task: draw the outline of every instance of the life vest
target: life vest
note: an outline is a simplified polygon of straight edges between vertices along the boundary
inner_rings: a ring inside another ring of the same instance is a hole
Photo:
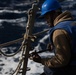
[[[66,31],[69,35],[71,38],[71,51],[72,55],[70,64],[76,65],[76,24],[75,26],[74,21],[64,21],[57,24],[57,25],[50,29],[49,33],[50,35],[50,41],[53,45],[52,36],[53,32],[58,29],[62,29]],[[63,41],[65,41],[64,39]]]

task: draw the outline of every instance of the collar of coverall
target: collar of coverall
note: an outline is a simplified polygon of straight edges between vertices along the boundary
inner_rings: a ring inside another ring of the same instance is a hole
[[[68,20],[73,20],[74,19],[70,12],[69,11],[65,11],[58,16],[56,18],[54,21],[54,26],[58,24],[60,22]]]

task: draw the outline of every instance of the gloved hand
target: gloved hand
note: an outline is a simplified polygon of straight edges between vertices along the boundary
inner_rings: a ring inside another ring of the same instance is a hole
[[[41,58],[38,54],[37,52],[34,52],[30,54],[30,60],[32,60],[36,62],[41,63]]]
[[[53,45],[50,43],[48,45],[47,43],[47,48],[49,51],[53,51],[54,49]]]

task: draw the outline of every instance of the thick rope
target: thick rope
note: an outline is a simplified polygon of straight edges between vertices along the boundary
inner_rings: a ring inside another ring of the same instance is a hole
[[[0,53],[7,57],[11,57],[15,55],[21,51],[21,47],[20,47],[17,52],[16,52],[13,54],[6,54],[0,50]]]
[[[24,41],[26,40],[24,40],[19,48],[15,53],[10,55],[6,54],[5,53],[1,51],[1,50],[0,48],[0,53],[7,57],[11,57],[15,55],[21,51],[25,43]]]
[[[18,42],[23,40],[23,38],[19,38],[19,39],[8,42],[1,44],[0,43],[0,47],[2,47],[10,45]]]
[[[17,75],[19,73],[22,63],[24,59],[23,57],[24,51],[23,47],[24,49],[25,40],[23,42],[19,49],[18,50],[18,51],[11,55],[8,55],[4,53],[0,50],[0,53],[4,55],[4,56],[11,57],[15,55],[19,52],[22,50],[20,49],[23,49],[22,52],[23,50],[22,55],[21,57],[23,58],[19,61],[19,63],[16,69],[12,75],[15,75],[13,74]],[[23,40],[23,38],[21,38],[19,39],[5,43],[4,44],[0,44],[0,47],[3,47],[11,44],[16,43]],[[36,33],[29,37],[37,36],[48,31],[50,29],[47,29],[47,30]],[[27,37],[24,38],[25,39]]]
[[[13,74],[11,75],[14,75],[16,72],[16,75],[17,75],[19,71],[23,61],[23,57],[19,62],[17,67]]]
[[[18,65],[16,69],[12,75],[15,75],[13,74],[17,75],[19,73],[22,63],[24,59],[23,53],[24,55],[24,51],[25,45],[24,47],[25,39],[24,40],[24,41],[22,43],[22,51],[21,58]]]
[[[19,38],[19,39],[8,42],[1,44],[0,43],[0,47],[2,47],[10,45],[18,42],[23,40],[25,38]],[[31,36],[37,36],[41,35],[41,34],[46,32],[50,30],[48,29],[34,34]]]

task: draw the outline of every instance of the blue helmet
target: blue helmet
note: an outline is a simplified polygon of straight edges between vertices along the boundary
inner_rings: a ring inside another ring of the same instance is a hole
[[[53,10],[55,10],[59,8],[61,8],[61,6],[57,0],[47,0],[42,4],[41,11],[41,17],[42,17],[47,13]]]

